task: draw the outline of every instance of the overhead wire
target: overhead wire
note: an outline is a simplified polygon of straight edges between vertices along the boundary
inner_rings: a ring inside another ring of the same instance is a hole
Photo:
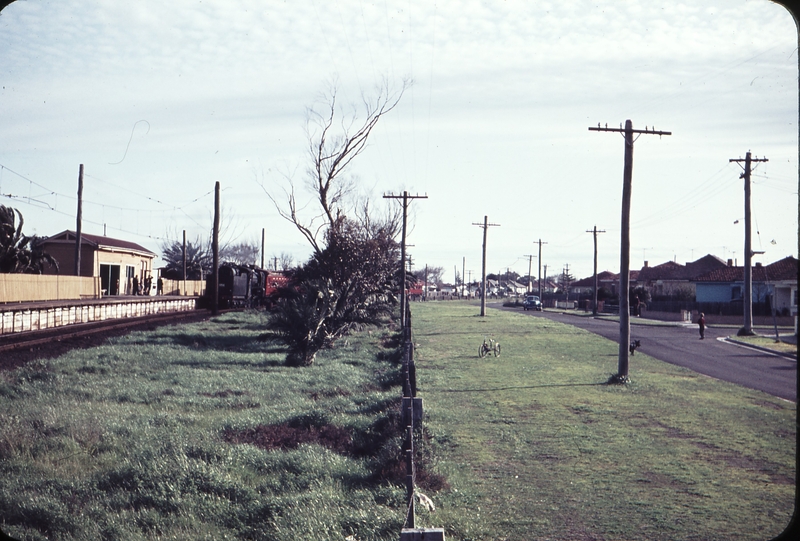
[[[635,113],[651,111],[657,105],[674,98],[685,92],[686,88],[690,87],[722,75],[742,65],[752,61],[781,46],[777,44],[742,60],[738,59],[734,59],[720,69],[715,71],[709,70],[705,71],[700,75],[684,83],[680,83],[679,87],[672,91],[654,97],[643,102],[642,105],[634,109]]]
[[[711,199],[730,186],[727,182],[730,178],[721,174],[730,168],[731,164],[727,163],[691,191],[682,195],[671,203],[660,207],[654,212],[649,213],[646,217],[631,222],[632,226],[644,227],[662,222],[666,219],[672,219],[680,216]]]
[[[426,142],[424,172],[424,179],[425,185],[427,185],[430,160],[430,137],[431,129],[432,107],[432,102],[434,75],[434,63],[436,48],[437,15],[438,6],[434,1],[433,22],[433,31],[431,41],[430,64],[428,108],[428,118],[426,138]]]
[[[10,193],[1,195],[8,199],[38,203],[38,208],[45,208],[58,214],[72,217],[72,214],[60,210],[46,201],[40,199],[41,195],[52,195],[56,200],[60,196],[71,201],[77,201],[77,197],[69,194],[63,194],[9,168],[3,164],[0,164],[0,170],[6,170],[29,183],[29,196],[21,196]],[[155,203],[169,207],[169,208],[161,210],[148,209],[150,213],[157,212],[171,212],[180,211],[197,226],[203,228],[207,227],[198,222],[186,212],[185,208],[210,195],[214,190],[207,192],[180,206],[171,205],[159,200],[92,175],[85,174],[85,176],[96,180],[113,187],[124,190]],[[83,204],[100,206],[104,215],[106,207],[119,211],[137,212],[143,209],[136,207],[125,207],[113,205],[106,202],[100,202],[84,199]],[[118,231],[156,239],[164,239],[159,236],[141,234],[137,231],[127,230],[121,226],[111,228]],[[35,197],[30,189],[34,185],[46,192]],[[87,223],[100,226],[107,226],[107,223],[99,223],[88,218],[82,218]]]

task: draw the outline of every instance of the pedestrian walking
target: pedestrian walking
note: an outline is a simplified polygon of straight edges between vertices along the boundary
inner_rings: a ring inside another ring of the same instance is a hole
[[[704,339],[705,323],[704,313],[700,312],[698,321],[699,329],[700,339]]]
[[[138,295],[139,293],[139,282],[138,275],[137,275],[133,277],[132,285],[133,283],[133,288],[132,294],[134,295]]]

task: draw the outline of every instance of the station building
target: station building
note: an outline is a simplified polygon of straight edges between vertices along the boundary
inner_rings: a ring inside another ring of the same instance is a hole
[[[102,295],[133,295],[133,280],[135,276],[141,284],[148,276],[152,279],[154,289],[156,278],[153,274],[153,261],[158,255],[133,242],[104,236],[81,233],[81,263],[78,275],[86,277],[99,277]],[[45,251],[51,255],[59,264],[59,269],[46,265],[43,274],[73,275],[75,264],[76,232],[67,230],[41,241]]]

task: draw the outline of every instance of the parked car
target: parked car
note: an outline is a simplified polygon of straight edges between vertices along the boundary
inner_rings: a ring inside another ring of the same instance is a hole
[[[538,296],[532,295],[527,295],[523,304],[523,310],[533,310],[542,311],[542,304]]]

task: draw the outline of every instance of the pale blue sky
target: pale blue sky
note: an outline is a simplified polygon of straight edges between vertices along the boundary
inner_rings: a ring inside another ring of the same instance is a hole
[[[489,269],[528,272],[527,254],[537,254],[535,240],[545,240],[542,260],[550,275],[567,265],[578,278],[592,273],[592,226],[607,231],[599,237],[600,269],[618,270],[623,147],[621,135],[587,131],[599,122],[615,127],[631,118],[635,128],[653,127],[674,132],[670,137],[641,136],[635,144],[631,268],[673,260],[684,263],[709,253],[743,262],[743,192],[739,166],[728,161],[750,152],[770,159],[753,172],[753,244],[765,264],[797,253],[798,120],[797,35],[793,18],[780,6],[764,0],[676,2],[382,1],[149,1],[74,1],[16,1],[0,12],[0,200],[23,211],[26,232],[47,235],[74,228],[78,166],[85,164],[84,231],[133,240],[157,252],[162,239],[206,234],[210,230],[214,182],[220,180],[230,235],[260,242],[261,228],[267,228],[267,255],[290,251],[300,261],[310,252],[302,237],[279,217],[259,184],[277,188],[286,173],[301,181],[306,163],[305,112],[332,79],[338,80],[342,105],[356,104],[385,77],[396,87],[404,77],[415,80],[396,110],[382,121],[352,171],[379,204],[385,191],[426,193],[429,199],[413,203],[413,230],[408,240],[415,265],[443,265],[450,281],[454,267],[480,272],[482,229],[471,225],[486,216],[500,226],[489,230]]]

